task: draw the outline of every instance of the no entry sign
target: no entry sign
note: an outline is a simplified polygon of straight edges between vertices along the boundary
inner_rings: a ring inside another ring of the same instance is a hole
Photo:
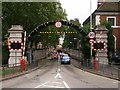
[[[57,28],[61,28],[62,26],[62,22],[58,21],[55,22],[55,27]]]

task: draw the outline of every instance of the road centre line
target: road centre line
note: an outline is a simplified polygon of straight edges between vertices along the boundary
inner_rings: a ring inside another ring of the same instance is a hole
[[[66,87],[61,87],[55,86],[43,85],[44,86],[54,88],[64,88]]]

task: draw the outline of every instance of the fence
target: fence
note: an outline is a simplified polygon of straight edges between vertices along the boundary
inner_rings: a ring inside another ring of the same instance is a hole
[[[94,66],[94,62],[89,59],[85,60],[83,58],[82,54],[79,50],[65,49],[64,51],[67,53],[69,53],[73,60],[72,61],[73,65],[77,67],[82,69],[83,70],[91,72],[97,74],[102,75],[108,77],[114,78],[115,79],[119,79],[120,81],[120,65],[119,64],[117,65],[111,62],[109,63],[111,64],[105,64],[105,62],[101,63],[103,64],[98,63],[98,67],[97,70]]]
[[[30,49],[26,52],[28,53],[27,56],[27,61],[25,67],[25,71],[30,71],[30,70],[41,66],[45,64],[44,63],[46,62],[46,59],[48,55],[48,49],[39,49],[35,50],[37,49],[32,50]],[[16,64],[13,64],[9,65],[11,64],[2,65],[2,76],[3,80],[5,78],[7,78],[18,75],[24,72],[21,71],[21,68],[20,63],[14,63]],[[12,67],[9,67],[10,66]]]

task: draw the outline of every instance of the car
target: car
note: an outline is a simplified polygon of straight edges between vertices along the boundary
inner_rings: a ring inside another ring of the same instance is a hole
[[[120,56],[116,55],[113,55],[111,59],[113,63],[114,62],[116,64],[120,64]]]
[[[61,64],[64,64],[62,63],[66,64],[70,64],[70,60],[71,62],[69,55],[67,54],[63,54],[62,58],[61,59]]]

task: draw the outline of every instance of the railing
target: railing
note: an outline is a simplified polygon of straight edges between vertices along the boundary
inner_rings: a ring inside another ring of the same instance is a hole
[[[120,63],[116,64],[112,62],[109,62],[109,64],[105,64],[107,63],[103,61],[103,63],[101,63],[97,62],[97,68],[94,63],[94,62],[89,59],[85,60],[83,59],[82,54],[79,50],[65,49],[64,51],[67,53],[69,53],[73,60],[72,59],[72,64],[77,67],[82,69],[83,70],[91,72],[97,74],[108,77],[120,80],[120,74],[119,76],[120,70],[120,64],[118,64]]]

